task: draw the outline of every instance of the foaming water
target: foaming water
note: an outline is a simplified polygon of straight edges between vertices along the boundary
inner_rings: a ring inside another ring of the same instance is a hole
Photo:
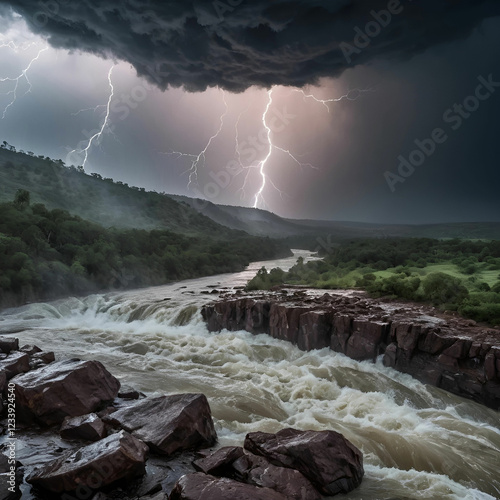
[[[35,304],[0,315],[0,330],[18,332],[21,342],[38,344],[42,348],[55,351],[58,357],[69,356],[100,360],[120,379],[147,393],[204,392],[210,401],[221,445],[241,444],[246,433],[258,430],[274,432],[286,426],[304,429],[332,429],[342,433],[364,452],[366,475],[361,487],[347,496],[351,499],[488,499],[500,497],[498,466],[500,462],[500,434],[497,412],[420,383],[411,377],[386,368],[382,364],[360,363],[326,349],[304,353],[288,343],[262,335],[254,336],[246,332],[226,332],[212,334],[207,331],[199,313],[202,304],[214,297],[200,292],[231,285],[231,278],[238,284],[238,275],[224,275],[120,294],[98,295],[46,304]]]

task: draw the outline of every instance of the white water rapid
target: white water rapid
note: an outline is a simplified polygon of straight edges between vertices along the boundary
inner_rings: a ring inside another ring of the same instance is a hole
[[[381,363],[357,362],[326,349],[304,353],[290,344],[262,335],[254,336],[246,332],[209,333],[200,316],[200,306],[218,297],[207,292],[244,285],[264,263],[255,263],[246,272],[191,280],[160,287],[35,304],[5,311],[0,316],[0,334],[16,334],[21,344],[35,344],[45,350],[55,351],[56,358],[75,357],[100,360],[120,380],[148,394],[203,392],[208,397],[216,424],[220,445],[242,444],[246,433],[259,430],[273,432],[288,426],[304,429],[332,429],[343,434],[363,451],[366,475],[361,486],[349,495],[334,498],[358,500],[395,499],[500,499],[500,429],[498,412],[420,383],[411,377],[383,367]],[[268,269],[279,266],[286,268],[295,262],[297,255],[293,258],[265,263]]]

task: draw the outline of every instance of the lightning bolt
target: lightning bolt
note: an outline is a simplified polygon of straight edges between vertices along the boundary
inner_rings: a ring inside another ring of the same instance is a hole
[[[84,112],[91,111],[95,112],[99,109],[102,108],[106,108],[108,107],[104,104],[101,104],[94,107],[87,108],[81,109],[73,113],[71,113],[71,116],[76,116]]]
[[[24,92],[23,96],[31,92],[32,88],[31,82],[28,76],[28,73],[35,61],[37,61],[41,55],[44,51],[48,50],[48,45],[38,51],[37,55],[33,57],[27,66],[18,76],[14,78],[8,77],[4,78],[0,78],[0,83],[10,82],[14,82],[14,87],[13,89],[3,93],[2,95],[12,96],[10,102],[4,107],[2,115],[2,120],[4,119],[10,107],[17,101],[18,97],[18,93],[20,82],[24,80],[28,85],[28,89]],[[16,51],[19,47],[13,42],[3,43],[2,47],[9,47]]]
[[[280,147],[273,143],[272,136],[272,130],[268,123],[268,115],[273,102],[273,92],[275,87],[272,87],[268,92],[268,101],[262,117],[262,123],[265,130],[268,143],[268,152],[264,159],[258,162],[257,166],[261,180],[260,186],[254,197],[253,207],[258,208],[260,201],[264,207],[265,205],[265,201],[263,195],[263,193],[267,183],[269,182],[274,189],[280,194],[282,199],[286,193],[280,190],[271,179],[266,174],[266,166],[271,157],[274,150],[280,151],[286,155],[301,168],[306,167],[316,169],[318,168],[309,163],[302,163],[290,150]]]
[[[186,171],[189,172],[188,188],[198,181],[198,168],[201,164],[203,167],[206,163],[206,154],[213,142],[220,134],[224,126],[224,121],[229,109],[226,99],[225,92],[221,88],[222,98],[225,108],[224,112],[220,117],[219,129],[211,136],[203,149],[198,154],[194,154],[176,151],[172,151],[161,154],[172,155],[176,155],[177,159],[183,157],[192,159],[190,168]]]
[[[339,102],[345,100],[355,101],[359,98],[361,94],[369,92],[374,92],[374,88],[362,89],[354,89],[350,90],[345,94],[341,96],[336,98],[326,99],[320,99],[316,97],[312,94],[306,94],[304,90],[296,88],[292,91],[302,93],[304,100],[311,99],[321,104],[330,112],[329,104]]]
[[[95,108],[93,108],[94,110],[100,107],[106,106],[106,114],[101,127],[99,131],[94,134],[88,141],[87,146],[83,149],[77,150],[77,149],[70,151],[69,155],[76,153],[77,154],[84,154],[84,160],[82,164],[83,168],[85,169],[88,158],[89,152],[94,142],[95,141],[99,142],[101,139],[103,134],[108,126],[110,114],[111,103],[114,96],[114,86],[112,80],[112,76],[115,65],[113,65],[110,69],[108,73],[108,80],[110,91],[109,97],[106,105],[100,105]]]

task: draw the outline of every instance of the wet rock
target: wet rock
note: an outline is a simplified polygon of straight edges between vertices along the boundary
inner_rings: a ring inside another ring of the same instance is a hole
[[[79,439],[91,441],[96,441],[105,437],[106,431],[104,423],[95,413],[92,413],[87,415],[75,417],[66,417],[63,422],[60,431],[61,437],[65,439]]]
[[[250,485],[242,483],[226,478],[219,478],[201,473],[195,473],[183,476],[178,482],[170,496],[170,500],[288,500],[285,496],[269,488],[260,488]]]
[[[28,483],[57,493],[77,491],[76,493],[89,498],[92,491],[114,483],[125,478],[131,478],[144,473],[146,456],[148,448],[144,443],[123,431],[104,439],[47,463],[32,472],[26,479]]]
[[[19,350],[31,356],[32,355],[36,353],[42,352],[42,349],[35,345],[31,345],[23,345]]]
[[[6,473],[0,473],[0,500],[16,500],[21,498],[21,492],[19,488],[19,484],[15,479],[13,483],[10,478],[13,477]]]
[[[271,434],[260,432],[251,433],[246,436],[244,446],[248,451],[264,457],[273,464],[298,470],[322,493],[326,495],[334,495],[340,493],[347,493],[360,485],[364,472],[362,454],[357,448],[340,434],[333,431],[302,431],[294,429],[285,429],[275,434]]]
[[[235,461],[232,466],[236,474],[236,479],[255,486],[263,487],[272,489],[282,494],[289,500],[321,500],[322,497],[308,479],[300,472],[294,469],[273,465],[266,458],[247,453]]]
[[[7,376],[5,370],[0,370],[0,398],[7,384]],[[1,414],[1,410],[0,412]]]
[[[141,397],[141,393],[133,388],[127,385],[122,385],[118,393],[118,397],[125,399],[136,400],[140,398]]]
[[[52,363],[35,371],[14,377],[12,381],[16,387],[16,398],[17,416],[20,420],[29,421],[35,420],[46,425],[60,423],[68,416],[80,416],[93,412],[108,401],[112,401],[117,395],[120,385],[118,380],[108,372],[100,362],[71,359]]]
[[[184,475],[196,472],[192,464],[194,457],[194,452],[186,452],[171,458],[167,462],[164,457],[156,456],[151,456],[146,463],[146,474],[138,486],[136,493],[138,497],[149,495],[153,495],[159,492],[164,492],[167,496],[171,493],[179,479]]]
[[[215,476],[232,477],[234,470],[233,472],[232,464],[238,459],[244,455],[244,451],[242,447],[222,447],[214,453],[204,458],[199,459],[193,462],[194,467],[199,471]]]
[[[54,352],[37,352],[30,355],[30,369],[36,369],[42,367],[55,361],[55,357]]]
[[[496,410],[500,409],[500,362],[499,329],[487,329],[457,316],[450,318],[427,306],[395,303],[361,297],[343,296],[316,297],[312,294],[308,296],[304,290],[285,296],[280,293],[255,293],[226,296],[223,300],[202,307],[202,315],[210,331],[230,330],[234,331],[244,329],[252,333],[267,333],[273,337],[291,342],[304,350],[324,348],[327,344],[333,350],[347,355],[358,360],[375,360],[380,354],[384,354],[384,364],[460,396],[475,400]]]
[[[22,464],[17,461],[13,464],[9,463],[9,457],[2,453],[0,453],[0,500],[16,500],[21,497],[21,492],[19,488],[23,480],[23,475]],[[7,445],[4,449],[8,455],[10,449]]]
[[[208,402],[204,394],[181,394],[169,396],[162,396],[140,400],[105,417],[104,421],[112,425],[121,427],[149,445],[151,450],[161,454],[171,455],[179,451],[212,446],[217,438]]]
[[[6,376],[8,380],[21,373],[25,373],[29,371],[30,367],[29,363],[30,359],[28,354],[21,352],[13,352],[4,359],[0,361],[0,370],[4,371]]]
[[[1,338],[0,336],[0,352],[2,352],[8,354],[12,351],[16,351],[19,350],[19,339],[15,338],[7,337],[2,336]]]
[[[321,496],[307,479],[299,472],[293,469],[275,466],[264,458],[245,452],[242,447],[223,447],[211,455],[193,462],[196,469],[209,475],[237,480],[255,486],[270,488],[284,495],[288,500],[321,500]]]

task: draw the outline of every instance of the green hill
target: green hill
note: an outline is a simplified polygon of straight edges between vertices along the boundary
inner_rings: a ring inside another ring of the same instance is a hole
[[[184,203],[180,203],[167,196],[154,192],[146,192],[143,188],[131,187],[123,183],[104,178],[97,174],[89,175],[79,169],[64,166],[63,162],[20,152],[12,151],[4,147],[0,149],[0,202],[12,201],[18,189],[30,191],[32,204],[42,203],[49,209],[59,208],[106,227],[153,229],[164,229],[186,235],[196,235],[205,234],[213,236],[227,237],[234,233],[227,228],[216,223]]]

